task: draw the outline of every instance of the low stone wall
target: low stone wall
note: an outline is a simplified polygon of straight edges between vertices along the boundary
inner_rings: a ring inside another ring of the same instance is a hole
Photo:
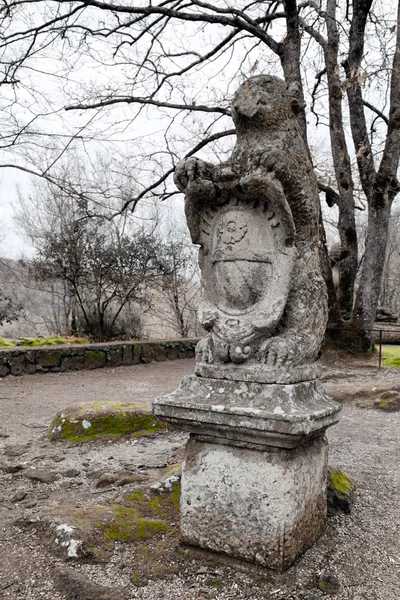
[[[385,323],[375,322],[374,329],[382,331],[382,342],[385,344],[400,344],[400,324],[396,323]],[[379,331],[374,331],[374,342],[378,344],[380,336]]]
[[[52,346],[36,348],[25,348],[19,347],[0,350],[0,376],[30,374],[38,372],[60,372],[118,366],[180,359],[193,357],[197,339],[181,339],[179,340],[117,342],[97,344],[61,346]]]

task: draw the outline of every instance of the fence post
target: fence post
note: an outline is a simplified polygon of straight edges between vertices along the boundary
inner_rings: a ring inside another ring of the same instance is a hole
[[[382,365],[382,330],[380,330],[379,333],[379,367],[377,368],[381,369]]]

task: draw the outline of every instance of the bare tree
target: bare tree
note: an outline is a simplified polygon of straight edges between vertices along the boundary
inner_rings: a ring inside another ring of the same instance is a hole
[[[176,228],[170,232],[163,241],[161,251],[165,268],[163,277],[158,280],[156,289],[159,295],[159,300],[155,305],[154,314],[161,319],[180,337],[184,338],[199,334],[199,325],[197,321],[197,309],[201,294],[199,271],[197,261],[197,252],[185,232]]]
[[[127,226],[127,215],[122,215],[119,220],[96,217],[88,218],[86,212],[76,200],[64,194],[51,184],[46,184],[38,193],[38,189],[29,199],[21,198],[22,209],[19,215],[19,221],[36,249],[36,256],[31,265],[31,273],[35,280],[64,291],[64,306],[73,334],[78,330],[88,334],[97,341],[104,341],[129,334],[137,335],[138,331],[121,331],[121,318],[128,307],[136,306],[143,310],[152,303],[147,292],[149,285],[164,275],[167,270],[162,255],[160,242],[153,228]]]
[[[340,263],[341,309],[345,315],[351,314],[350,328],[363,330],[357,348],[366,350],[372,341],[368,329],[373,325],[380,291],[391,205],[399,189],[397,175],[400,153],[400,10],[395,17],[390,6],[374,0],[357,0],[340,8],[334,0],[311,2],[261,0],[211,3],[201,0],[170,0],[115,4],[102,0],[8,0],[0,10],[0,62],[3,71],[2,88],[12,90],[4,96],[3,112],[14,116],[4,140],[5,149],[37,144],[43,135],[48,142],[44,158],[34,163],[35,171],[83,199],[90,195],[90,185],[77,186],[53,175],[55,160],[84,144],[84,137],[104,144],[112,129],[114,142],[121,134],[125,144],[129,137],[127,130],[144,116],[163,118],[161,144],[154,146],[154,139],[138,134],[135,176],[141,185],[137,192],[120,203],[117,211],[135,207],[139,201],[152,195],[167,196],[176,193],[168,186],[177,158],[197,152],[215,152],[233,132],[229,118],[229,97],[240,78],[262,71],[280,70],[289,86],[297,87],[297,117],[303,134],[307,139],[307,99],[320,127],[329,126],[331,152],[335,173],[335,186],[320,182],[328,202],[338,204],[342,259]],[[54,60],[48,68],[54,81],[60,78],[59,98],[52,101],[44,94],[42,113],[32,106],[33,121],[25,120],[15,107],[26,101],[27,91],[18,88],[36,84],[35,64],[48,64],[50,49]],[[350,153],[355,153],[358,173],[368,210],[366,245],[357,296],[353,303],[354,284],[357,274],[358,247],[354,213],[354,175]],[[55,137],[39,114],[57,114],[63,105],[78,118],[73,135]],[[337,305],[330,307],[334,325],[343,325]],[[80,74],[95,67],[100,84]],[[354,150],[347,148],[348,132],[352,138]],[[329,267],[323,270],[331,286]],[[346,128],[347,114],[350,121],[350,133]],[[321,252],[322,260],[327,261],[326,252]]]

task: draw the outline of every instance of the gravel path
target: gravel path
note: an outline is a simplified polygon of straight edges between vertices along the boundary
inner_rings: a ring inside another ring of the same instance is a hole
[[[37,527],[44,509],[63,509],[68,506],[81,507],[91,503],[112,500],[121,493],[121,489],[96,487],[99,476],[132,473],[149,483],[158,479],[163,466],[181,458],[185,435],[176,433],[116,442],[91,442],[77,447],[50,442],[42,435],[56,412],[75,402],[107,400],[131,400],[146,401],[175,387],[183,375],[192,371],[192,360],[170,362],[87,372],[25,376],[0,380],[0,598],[16,600],[114,600],[142,598],[148,600],[198,600],[203,598],[265,600],[314,600],[326,597],[316,587],[315,580],[321,569],[337,573],[340,583],[340,592],[329,597],[338,600],[400,600],[400,413],[382,413],[371,408],[374,397],[383,389],[400,386],[400,371],[386,370],[379,373],[374,369],[336,365],[326,371],[326,388],[345,403],[341,423],[329,431],[330,462],[352,475],[358,484],[353,514],[329,518],[326,533],[292,568],[282,575],[206,553],[180,550],[183,557],[175,574],[137,589],[130,580],[136,556],[131,546],[117,543],[109,563],[103,564],[65,563]],[[57,479],[50,483],[32,480],[25,475],[34,468]],[[69,579],[76,576],[74,596],[64,583],[66,568]],[[78,472],[77,477],[66,476],[72,469]]]

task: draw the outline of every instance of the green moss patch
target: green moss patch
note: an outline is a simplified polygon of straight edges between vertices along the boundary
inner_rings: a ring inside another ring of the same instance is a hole
[[[393,390],[388,390],[384,392],[378,400],[374,403],[374,407],[385,412],[396,412],[400,411],[400,391],[396,389],[391,389]]]
[[[33,347],[49,346],[58,345],[63,345],[67,344],[67,339],[60,337],[49,337],[47,338],[27,338],[21,339],[22,346]]]
[[[63,439],[73,442],[81,442],[90,440],[98,436],[112,436],[117,437],[128,434],[135,436],[150,435],[159,432],[165,431],[165,425],[148,412],[148,405],[112,402],[104,402],[102,403],[82,403],[67,408],[56,416],[49,429],[49,437],[53,440]]]
[[[63,515],[62,520],[74,528],[74,537],[79,540],[84,547],[90,549],[90,560],[97,562],[108,561],[116,541],[132,544],[133,563],[136,569],[132,574],[132,578],[138,585],[142,585],[152,578],[157,578],[166,574],[165,565],[160,568],[158,552],[162,551],[167,553],[172,563],[174,562],[173,556],[179,543],[178,536],[179,511],[173,502],[170,494],[162,497],[157,497],[149,491],[144,492],[139,490],[120,497],[117,503],[92,505],[78,509],[68,516]]]
[[[353,486],[352,482],[346,474],[341,471],[332,469],[331,485],[336,491],[338,494],[345,495],[349,493]]]
[[[327,492],[328,512],[331,514],[335,514],[344,513],[349,514],[352,508],[355,485],[354,480],[342,471],[333,467],[328,467]]]
[[[0,336],[0,348],[9,348],[16,347],[16,342],[4,338]]]

